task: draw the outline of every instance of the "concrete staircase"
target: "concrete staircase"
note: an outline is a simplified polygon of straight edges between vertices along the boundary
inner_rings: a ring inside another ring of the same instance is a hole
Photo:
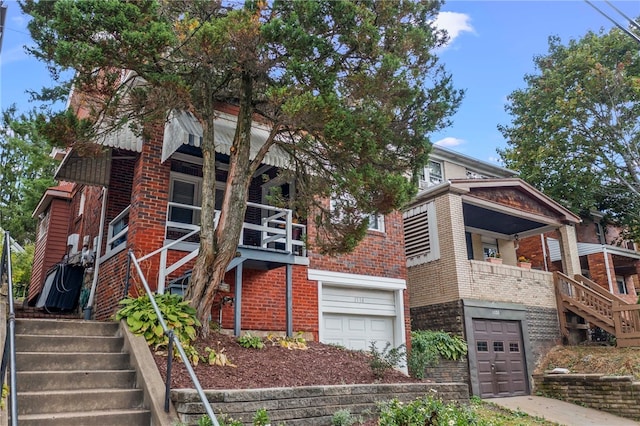
[[[151,412],[143,407],[143,391],[137,388],[136,371],[130,365],[130,355],[124,351],[124,339],[118,333],[118,323],[73,320],[16,319],[16,350],[18,422],[21,426],[93,425],[97,426],[150,425]]]

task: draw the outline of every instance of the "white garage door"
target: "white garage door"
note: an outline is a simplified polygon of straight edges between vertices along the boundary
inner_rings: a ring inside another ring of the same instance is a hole
[[[383,350],[388,342],[393,344],[393,318],[387,317],[375,317],[360,315],[330,314],[325,314],[323,317],[324,335],[323,339],[324,343],[335,344],[343,346],[350,349],[359,350],[369,350],[371,342],[376,342],[376,349]]]
[[[322,289],[322,339],[323,343],[338,344],[350,349],[359,350],[368,350],[372,341],[376,343],[376,347],[382,351],[388,342],[394,345],[394,320],[396,313],[395,296],[393,291],[342,287],[324,285]]]

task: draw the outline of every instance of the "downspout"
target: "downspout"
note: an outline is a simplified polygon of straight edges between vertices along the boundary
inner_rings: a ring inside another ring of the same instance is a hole
[[[547,273],[549,271],[548,264],[548,254],[546,248],[546,242],[544,236],[544,234],[540,234],[541,240],[541,244],[543,256],[544,269]]]
[[[614,294],[612,279],[609,267],[609,263],[608,254],[607,250],[606,245],[603,245],[603,252],[608,282],[610,294]]]
[[[106,213],[107,193],[108,192],[107,187],[103,187],[103,197],[101,209],[100,224],[95,259],[95,264],[92,283],[90,293],[86,307],[84,311],[84,320],[91,320],[93,313],[93,307],[98,280],[103,234]]]

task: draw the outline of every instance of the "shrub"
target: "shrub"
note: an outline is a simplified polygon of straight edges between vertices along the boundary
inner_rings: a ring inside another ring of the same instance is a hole
[[[242,347],[247,348],[261,349],[265,346],[261,338],[258,336],[251,335],[250,333],[247,333],[237,339],[237,341]]]
[[[369,346],[371,357],[369,363],[375,377],[379,379],[384,377],[386,372],[396,367],[399,367],[405,356],[404,344],[394,349],[388,341],[384,349],[380,351],[378,349],[375,342],[371,342],[370,347]]]
[[[446,404],[430,395],[426,396],[404,404],[396,399],[379,404],[380,412],[378,426],[402,426],[425,425],[464,426],[481,424],[474,414],[468,407],[452,403]]]
[[[125,298],[118,303],[123,306],[116,312],[116,320],[125,319],[129,328],[134,334],[144,336],[148,344],[156,350],[168,347],[169,338],[163,330],[147,294],[136,298]],[[196,311],[186,302],[182,300],[180,296],[166,293],[157,295],[154,298],[162,314],[168,328],[174,332],[174,336],[179,340],[185,351],[193,363],[197,364],[199,357],[197,351],[190,343],[196,338],[196,327],[201,326],[196,316]]]
[[[419,330],[411,332],[411,350],[408,357],[408,368],[412,376],[420,379],[424,378],[425,368],[437,365],[441,358],[449,360],[458,360],[467,354],[467,344],[461,337],[449,334],[443,331]]]
[[[260,408],[262,409],[258,409],[254,415],[253,420],[253,425],[256,426],[266,426],[270,425],[270,420],[266,409],[264,408]]]
[[[359,416],[353,416],[348,409],[343,409],[334,413],[331,419],[331,426],[351,426],[355,424],[362,423],[363,419]]]

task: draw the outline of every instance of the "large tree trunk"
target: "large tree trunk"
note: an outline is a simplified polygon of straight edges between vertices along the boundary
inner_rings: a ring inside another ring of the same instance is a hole
[[[252,80],[248,74],[243,74],[241,98],[236,131],[231,151],[229,168],[225,191],[217,227],[214,227],[215,209],[215,149],[213,125],[213,112],[205,120],[202,146],[203,156],[203,175],[200,250],[194,266],[191,280],[185,297],[197,311],[197,315],[202,324],[201,333],[206,336],[209,331],[209,322],[214,296],[225,275],[227,266],[236,253],[245,215],[248,191],[252,176],[250,165],[251,126],[253,112],[251,104],[252,90]]]

